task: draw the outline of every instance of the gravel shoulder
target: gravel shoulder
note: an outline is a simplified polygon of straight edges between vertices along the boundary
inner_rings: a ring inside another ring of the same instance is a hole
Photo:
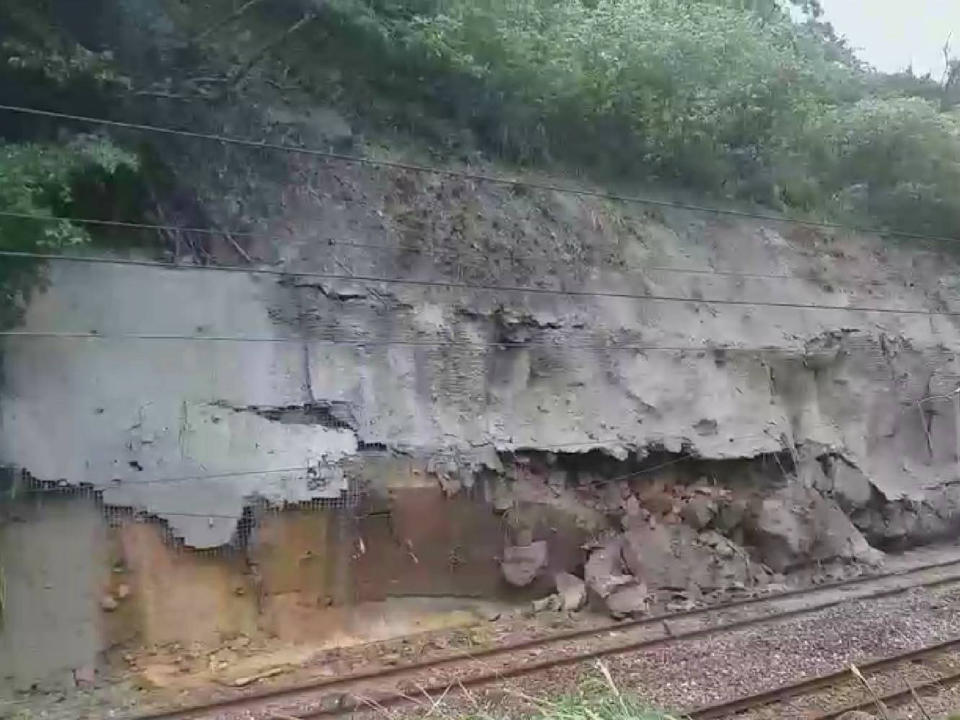
[[[960,635],[960,584],[931,590],[919,589],[894,597],[870,601],[855,601],[770,626],[754,627],[640,652],[609,657],[604,662],[618,687],[655,706],[679,712],[768,690],[811,676],[835,672],[845,666],[951,639]],[[431,711],[433,716],[453,717],[482,711],[498,718],[527,718],[534,700],[566,695],[578,685],[597,682],[601,677],[596,663],[590,662],[548,671],[469,694],[451,692],[437,709],[424,704],[392,710],[376,709],[362,715],[366,717],[414,718]],[[781,713],[765,717],[789,717]]]

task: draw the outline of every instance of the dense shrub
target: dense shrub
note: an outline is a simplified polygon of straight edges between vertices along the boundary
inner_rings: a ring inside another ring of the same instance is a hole
[[[960,203],[957,193],[958,119],[942,111],[937,83],[907,74],[884,76],[862,66],[826,24],[813,19],[799,25],[773,0],[331,0],[324,16],[324,53],[342,64],[344,85],[397,99],[399,108],[421,108],[471,129],[484,148],[517,162],[557,161],[598,174],[687,184],[722,196],[747,198],[788,210],[865,216],[901,227],[955,234]]]
[[[0,249],[10,251],[55,253],[69,247],[88,243],[91,239],[86,229],[59,216],[76,214],[76,191],[81,188],[88,190],[116,183],[129,184],[136,175],[138,163],[135,157],[102,139],[89,137],[79,137],[65,145],[43,144],[0,144],[0,211],[46,218],[42,221],[0,215]],[[19,319],[33,289],[41,278],[42,265],[34,260],[0,256],[0,327],[8,326]]]

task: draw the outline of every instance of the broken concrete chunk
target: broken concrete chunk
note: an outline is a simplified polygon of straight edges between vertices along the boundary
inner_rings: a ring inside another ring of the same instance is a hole
[[[608,596],[605,601],[608,610],[613,618],[622,618],[646,611],[649,603],[649,595],[646,585],[641,582],[635,582],[617,590]]]
[[[602,598],[606,598],[620,583],[615,579],[624,576],[623,562],[621,556],[622,540],[618,537],[607,541],[598,548],[592,551],[585,566],[585,580],[587,585]]]
[[[721,505],[714,519],[714,525],[719,532],[724,533],[729,533],[741,525],[748,507],[747,502],[742,500],[732,500]]]
[[[561,601],[561,609],[570,612],[576,611],[582,608],[586,602],[587,597],[585,581],[569,573],[557,573],[555,576],[555,585]]]
[[[681,511],[681,516],[684,522],[696,530],[701,530],[705,528],[710,524],[717,512],[716,503],[709,497],[698,495],[687,502],[683,507]]]
[[[827,463],[828,474],[832,479],[833,497],[845,511],[849,512],[866,506],[870,501],[872,494],[872,486],[868,478],[857,468],[838,458],[830,458]]]
[[[711,530],[700,534],[685,524],[649,526],[642,525],[630,529],[623,535],[623,559],[629,571],[653,589],[697,590],[726,588],[735,583],[748,583],[751,577],[750,563],[746,552],[736,544]]]
[[[808,558],[812,545],[811,529],[798,512],[799,508],[783,497],[771,497],[757,501],[746,520],[747,534],[751,541],[759,550],[762,560],[775,571],[782,572]]]
[[[516,587],[524,587],[531,584],[540,572],[547,564],[547,556],[548,550],[546,541],[536,541],[527,545],[509,546],[504,549],[501,571],[506,581]]]
[[[815,561],[852,560],[876,564],[883,555],[873,549],[836,503],[825,498],[815,489],[794,483],[755,503],[745,519],[744,526],[749,540],[758,550],[763,561],[775,571],[780,572]]]

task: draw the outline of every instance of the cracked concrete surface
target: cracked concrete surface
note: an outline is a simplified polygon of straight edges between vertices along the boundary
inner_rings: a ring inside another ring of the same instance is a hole
[[[37,478],[102,486],[107,503],[139,506],[166,519],[188,544],[203,548],[228,542],[235,527],[235,517],[253,496],[279,503],[339,495],[343,484],[311,485],[305,467],[335,466],[363,445],[426,457],[454,453],[474,464],[494,450],[562,447],[564,452],[604,451],[619,459],[654,449],[721,460],[808,447],[859,468],[884,498],[924,502],[957,477],[954,409],[944,397],[958,385],[960,334],[953,316],[870,312],[863,307],[958,311],[954,259],[870,237],[837,235],[775,224],[696,216],[677,211],[651,215],[637,208],[541,191],[519,194],[509,189],[356,167],[318,168],[291,158],[287,184],[260,190],[277,211],[262,225],[284,270],[479,283],[691,298],[683,301],[518,292],[352,280],[316,282],[312,278],[59,263],[50,266],[50,286],[28,309],[27,330],[97,331],[103,339],[8,339],[3,352],[5,383],[0,396],[0,461],[26,469]],[[108,339],[109,334],[244,336],[258,342]],[[377,251],[314,241],[318,232],[385,246]],[[708,303],[709,299],[837,306],[851,310]],[[666,273],[663,266],[755,274],[751,276]],[[239,477],[164,483],[162,479],[247,472]],[[669,346],[672,350],[603,350],[610,345]],[[178,517],[181,510],[211,518]]]

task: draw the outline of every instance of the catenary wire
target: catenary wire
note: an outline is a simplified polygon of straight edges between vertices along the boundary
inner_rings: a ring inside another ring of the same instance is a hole
[[[526,286],[500,285],[441,280],[413,279],[342,273],[325,273],[313,271],[291,271],[276,269],[257,269],[241,266],[215,266],[195,265],[177,266],[157,261],[134,260],[102,257],[78,258],[83,262],[120,266],[137,265],[141,266],[190,269],[203,269],[215,267],[222,271],[257,273],[288,277],[303,277],[352,282],[365,282],[493,292],[509,292],[574,297],[595,297],[625,299],[647,302],[692,303],[746,307],[766,307],[909,315],[938,316],[960,316],[960,311],[936,311],[918,308],[901,309],[866,306],[849,306],[779,301],[732,300],[704,298],[696,298],[672,295],[584,290],[566,290]],[[70,261],[74,256],[47,256],[51,259]]]
[[[132,488],[142,485],[228,478],[275,473],[306,471],[313,469],[308,467],[279,469],[260,471],[250,471],[170,478],[163,478],[100,486],[85,484],[36,489],[30,490],[31,494],[61,493],[68,490],[82,490],[100,492],[118,487]],[[694,450],[689,450],[672,459],[647,468],[610,478],[606,482],[617,482],[643,476],[682,462],[699,459],[707,460],[711,458],[703,458]],[[549,444],[540,444],[497,450],[501,452],[546,451],[571,447],[594,446],[590,449],[598,449],[596,445],[622,443],[628,442],[621,437],[608,440],[599,440],[571,443]],[[156,509],[139,508],[130,510],[135,514],[155,516],[188,517],[206,519],[215,519],[244,520],[244,515],[230,515],[214,513],[167,511]],[[772,437],[764,431],[727,439],[732,442],[760,437]],[[338,498],[316,498],[316,500],[335,500]]]
[[[128,488],[161,484],[172,484],[251,477],[266,475],[316,471],[317,466],[296,466],[280,468],[215,473],[181,476],[153,478],[142,480],[132,480],[115,479],[101,485],[92,486],[88,483],[60,485],[33,491],[34,492],[55,492],[76,487],[91,487],[96,490]],[[490,442],[478,447],[493,446],[495,452],[504,453],[514,453],[530,451],[548,451],[573,448],[588,448],[592,450],[608,445],[630,445],[631,441],[621,437],[561,443],[534,443],[530,444],[496,443]],[[762,433],[728,439],[732,441],[747,439],[762,435]],[[349,430],[349,428],[337,428],[333,430]]]
[[[201,270],[231,272],[244,272],[252,274],[298,275],[303,273],[251,266],[182,264],[171,262],[57,254],[20,251],[0,250],[0,257],[83,263],[97,263],[140,266],[179,270]],[[809,281],[814,280],[813,276],[740,272],[708,269],[710,268],[682,268],[666,266],[634,266],[633,269],[643,272],[655,272],[754,279],[796,280]],[[344,244],[351,247],[366,247],[389,250],[389,246],[356,244],[329,240],[329,244]],[[486,267],[476,264],[457,262],[457,265],[467,268]],[[57,218],[71,221],[71,218]],[[0,210],[0,216],[5,214]]]
[[[298,472],[308,472],[316,469],[316,466],[296,466],[261,470],[239,471],[170,477],[152,478],[145,480],[113,480],[103,486],[94,486],[97,490],[122,487],[127,488],[149,485],[229,479],[271,474],[280,474]],[[493,444],[496,452],[512,453],[530,450],[551,450],[575,447],[594,447],[602,445],[629,444],[629,441],[621,437],[613,438],[552,444],[517,445],[513,447],[497,447],[491,442],[479,447]],[[42,490],[34,490],[34,492],[56,492],[62,489],[74,487],[89,487],[89,484],[58,486]],[[751,435],[732,439],[746,439],[755,436]],[[333,430],[350,430],[345,427]]]
[[[78,224],[156,231],[205,234],[212,236],[224,236],[264,239],[274,243],[287,238],[246,231],[220,230],[210,228],[142,223],[61,216],[47,216],[0,210],[0,216],[42,222],[54,222],[63,220]],[[704,268],[687,268],[671,266],[645,265],[632,268],[645,272],[655,272],[757,279],[798,280],[808,281],[813,280],[812,276],[776,273],[743,272]],[[433,249],[410,245],[399,244],[394,246],[328,238],[318,239],[319,244],[384,251],[409,251],[435,256],[445,251],[452,251],[456,248],[443,248]],[[250,266],[206,265],[183,265],[172,262],[131,261],[125,261],[129,264],[175,268],[200,268],[209,270],[240,271],[259,273],[262,269]],[[59,260],[79,262],[96,262],[98,258],[79,256],[19,251],[0,250],[0,256],[44,260]],[[544,256],[524,254],[510,254],[511,260],[543,260]],[[292,241],[309,239],[301,236],[288,239]]]
[[[403,170],[513,187],[521,187],[665,208],[678,209],[714,215],[727,216],[835,230],[880,234],[893,237],[956,243],[958,238],[832,222],[779,217],[771,214],[705,206],[681,202],[583,189],[533,181],[514,179],[480,173],[426,166],[420,164],[363,157],[311,148],[196,131],[178,129],[141,123],[127,122],[0,103],[0,111],[4,111],[165,135],[191,138],[256,149],[261,149],[312,156],[346,163]]]

